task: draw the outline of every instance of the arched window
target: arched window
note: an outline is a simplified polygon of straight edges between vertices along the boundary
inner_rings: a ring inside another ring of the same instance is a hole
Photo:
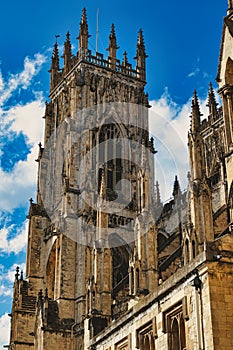
[[[113,286],[112,284],[113,290],[113,296],[116,297],[119,292],[123,290],[128,286],[129,288],[129,260],[130,256],[132,253],[131,249],[127,244],[126,242],[121,239],[120,238],[117,234],[113,234],[109,236],[109,242],[110,246],[112,246],[111,250],[112,256],[112,268]]]
[[[186,345],[185,332],[185,326],[183,317],[181,317],[180,320],[179,334],[180,336],[179,335],[180,339],[180,346],[181,350],[182,350],[186,349]]]
[[[144,339],[144,349],[142,350],[150,350],[150,344],[149,337],[147,334]]]
[[[180,349],[179,344],[179,328],[177,318],[174,318],[172,322],[171,329],[171,350],[178,350]]]
[[[185,324],[184,320],[182,304],[173,310],[170,310],[166,316],[168,328],[166,331],[168,331],[168,346],[169,350],[185,350],[186,348]]]
[[[122,165],[123,167],[122,161],[123,157],[122,156],[121,143],[116,142],[121,137],[121,133],[117,124],[104,124],[100,131],[99,138],[99,162],[103,165],[103,169],[99,169],[98,181],[99,187],[100,192],[100,186],[102,178],[102,173],[104,170],[106,191],[107,200],[116,200],[116,185],[120,186],[119,182],[122,178]],[[115,142],[106,142],[111,140],[117,140]]]
[[[196,244],[194,240],[192,240],[192,258],[194,259],[196,256]]]
[[[186,264],[189,263],[189,255],[190,257],[189,252],[189,241],[190,240],[186,239],[185,244],[185,260]]]
[[[136,270],[135,283],[135,293],[136,295],[137,291],[140,287],[140,275],[138,267]]]
[[[134,294],[134,270],[132,266],[130,269],[130,293],[133,294]]]
[[[57,251],[56,246],[56,242],[55,242],[50,253],[46,268],[46,286],[48,290],[48,296],[54,298],[55,286],[56,267],[56,253]]]
[[[151,344],[150,348],[151,350],[155,350],[155,340],[152,334],[151,336]]]
[[[231,58],[229,57],[227,61],[225,75],[225,83],[231,85],[233,85],[233,62]]]

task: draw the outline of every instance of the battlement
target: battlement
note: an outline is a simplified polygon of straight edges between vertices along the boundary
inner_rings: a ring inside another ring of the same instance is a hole
[[[124,52],[122,61],[117,58],[117,51],[118,49],[115,31],[115,27],[112,23],[111,31],[109,38],[109,45],[107,50],[110,53],[106,59],[102,53],[96,52],[94,55],[89,48],[88,39],[90,36],[88,30],[86,11],[85,7],[83,10],[78,39],[79,43],[77,54],[73,55],[69,31],[66,35],[66,40],[64,44],[64,51],[62,57],[64,60],[64,64],[62,70],[60,67],[60,59],[57,41],[55,43],[52,58],[50,73],[51,73],[50,84],[50,91],[52,91],[61,81],[75,66],[81,62],[86,62],[98,67],[116,72],[145,83],[146,81],[146,60],[147,56],[145,51],[145,47],[143,33],[141,29],[139,30],[136,51],[136,66],[134,69],[132,64],[128,62],[127,53],[125,50]]]

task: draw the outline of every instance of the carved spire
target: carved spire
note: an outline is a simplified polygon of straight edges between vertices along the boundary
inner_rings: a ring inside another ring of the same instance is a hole
[[[216,101],[214,92],[213,87],[211,82],[209,85],[208,101],[207,106],[208,108],[209,106],[209,113],[213,119],[217,116],[217,107],[218,103]]]
[[[115,28],[114,24],[112,24],[110,36],[109,34],[109,45],[107,49],[109,52],[110,65],[113,70],[116,66],[116,53],[119,48],[117,45],[116,35],[115,32]]]
[[[71,67],[72,53],[71,43],[70,38],[70,34],[68,31],[66,35],[66,40],[64,44],[64,53],[62,57],[63,57],[64,61],[64,67],[63,74],[66,75],[69,71]]]
[[[87,19],[86,8],[83,8],[82,12],[82,16],[80,24],[79,37],[78,35],[79,45],[79,49],[78,54],[80,57],[83,53],[84,55],[88,49],[88,39],[90,36],[88,30],[88,24]]]
[[[192,107],[191,124],[191,132],[197,132],[199,130],[201,122],[201,118],[202,114],[201,115],[200,110],[199,103],[197,95],[196,90],[194,90],[194,94],[192,102]]]
[[[136,66],[139,75],[138,77],[143,80],[145,81],[146,79],[146,58],[148,57],[146,54],[144,39],[143,32],[141,28],[139,31],[137,43],[137,47],[136,56],[135,58],[137,63],[137,68]]]
[[[123,58],[123,66],[126,66],[128,64],[128,60],[127,53],[128,52],[124,51]]]
[[[19,277],[19,267],[18,266],[16,267],[15,280],[18,281]]]
[[[60,73],[59,75],[60,69],[59,56],[58,45],[57,40],[54,45],[54,47],[51,64],[51,68],[49,72],[51,73],[50,80],[50,90],[51,92],[58,83],[59,81]]]
[[[172,194],[174,198],[175,198],[181,194],[180,186],[179,183],[178,178],[176,175],[175,177],[173,189],[173,193]]]
[[[155,188],[155,204],[156,206],[160,206],[161,204],[161,199],[159,185],[158,181],[156,181]]]

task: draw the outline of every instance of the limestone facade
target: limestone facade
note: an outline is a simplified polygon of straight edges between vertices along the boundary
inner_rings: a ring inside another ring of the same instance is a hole
[[[85,350],[89,349],[110,350],[166,350],[233,349],[233,343],[233,131],[233,8],[230,0],[229,7],[224,23],[217,80],[223,107],[218,106],[213,88],[210,83],[208,99],[209,115],[207,119],[202,120],[196,90],[194,94],[191,109],[191,125],[188,135],[190,166],[187,190],[182,194],[177,176],[174,182],[173,199],[165,204],[161,202],[158,182],[154,188],[153,158],[155,153],[153,138],[148,137],[148,96],[144,90],[146,82],[146,53],[143,34],[140,29],[138,36],[135,69],[128,61],[126,51],[122,63],[117,57],[117,42],[114,25],[111,29],[107,60],[100,53],[92,54],[88,46],[89,35],[86,10],[82,14],[78,39],[79,47],[76,56],[72,52],[69,32],[66,38],[63,55],[64,65],[61,69],[57,42],[55,43],[50,72],[50,101],[46,103],[44,148],[40,143],[38,158],[38,182],[36,203],[31,200],[28,217],[29,223],[26,276],[16,270],[11,320],[10,350],[51,350],[56,349]],[[122,197],[111,212],[106,209],[113,208],[119,195],[119,183]],[[81,138],[76,137],[82,127]],[[130,201],[125,200],[130,192]],[[122,143],[123,138],[131,141]]]

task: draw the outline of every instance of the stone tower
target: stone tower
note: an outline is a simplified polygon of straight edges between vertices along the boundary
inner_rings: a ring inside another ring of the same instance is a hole
[[[152,191],[149,186],[153,183],[153,158],[154,152],[153,139],[149,139],[148,126],[148,98],[144,90],[146,82],[146,54],[142,30],[139,30],[136,53],[136,68],[128,62],[126,51],[122,63],[117,57],[118,47],[114,24],[111,28],[107,58],[97,52],[94,56],[88,46],[89,33],[86,9],[83,9],[78,38],[78,50],[76,55],[72,53],[69,33],[67,33],[62,57],[64,62],[61,69],[60,57],[57,41],[54,46],[50,71],[50,101],[46,103],[45,120],[44,147],[39,144],[37,197],[35,203],[31,200],[28,216],[29,224],[26,279],[16,273],[12,318],[11,349],[87,349],[90,340],[120,316],[127,308],[128,303],[132,296],[144,294],[155,288],[157,276],[156,267],[156,257],[148,254],[144,241],[149,240],[151,249],[156,250],[154,228],[146,238],[140,234],[150,224],[143,217],[152,218]]]
[[[228,1],[228,8],[224,23],[217,79],[222,106],[217,103],[216,93],[210,83],[208,94],[209,116],[203,120],[197,92],[194,92],[191,108],[191,124],[188,133],[188,145],[190,164],[187,190],[181,191],[178,177],[175,176],[171,199],[163,204],[161,200],[159,182],[154,185],[153,157],[155,153],[153,141],[148,132],[148,97],[144,90],[146,82],[146,53],[143,35],[139,30],[136,52],[136,67],[132,68],[124,51],[122,63],[117,56],[118,48],[115,27],[111,27],[107,59],[100,53],[92,54],[88,45],[89,34],[86,10],[83,10],[78,38],[78,52],[74,55],[71,49],[70,34],[67,33],[63,56],[64,63],[61,67],[57,42],[54,47],[50,72],[50,102],[46,103],[44,148],[39,143],[38,168],[38,182],[36,202],[30,201],[26,277],[17,268],[15,277],[11,329],[10,350],[52,350],[57,348],[75,350],[187,350],[231,350],[233,346],[233,242],[232,234],[233,210],[233,22],[232,1]]]

